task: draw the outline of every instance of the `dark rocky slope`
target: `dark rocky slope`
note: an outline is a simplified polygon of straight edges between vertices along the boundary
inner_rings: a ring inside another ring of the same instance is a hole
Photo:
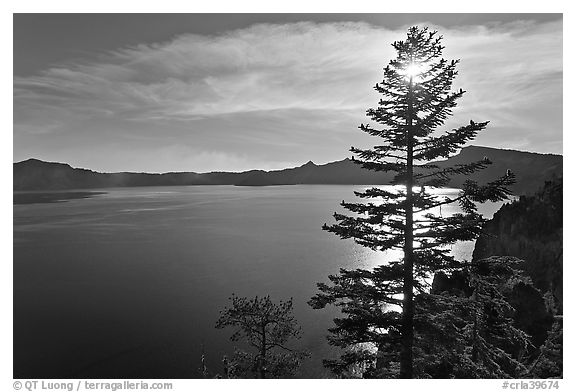
[[[500,255],[514,256],[525,261],[524,268],[535,284],[543,293],[550,292],[553,296],[561,314],[563,302],[562,297],[562,267],[563,245],[562,237],[563,229],[562,178],[557,178],[546,182],[543,188],[533,196],[522,196],[515,202],[504,205],[484,227],[482,236],[477,240],[473,254],[473,260],[478,260],[489,256]]]
[[[555,319],[561,318],[563,304],[562,295],[562,224],[562,178],[555,178],[546,182],[539,192],[530,196],[522,196],[516,201],[503,205],[493,218],[485,224],[481,237],[477,240],[473,254],[473,261],[478,261],[493,257],[505,258],[511,256],[523,260],[520,266],[532,280],[534,287],[519,282],[507,295],[507,299],[516,310],[514,318],[517,326],[531,336],[531,341],[535,349],[544,344],[549,336]],[[456,272],[448,276],[443,273],[436,274],[432,286],[432,293],[469,291],[468,277],[464,273]],[[536,354],[540,351],[531,351]]]

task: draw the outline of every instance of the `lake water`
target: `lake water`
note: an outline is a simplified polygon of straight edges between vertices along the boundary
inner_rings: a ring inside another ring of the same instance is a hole
[[[336,356],[334,349],[327,344],[325,336],[335,314],[335,309],[313,310],[306,303],[316,292],[316,282],[327,281],[327,276],[338,272],[339,268],[370,268],[386,261],[387,254],[373,252],[321,230],[322,223],[333,223],[332,212],[341,210],[338,204],[341,200],[354,201],[353,191],[368,188],[364,186],[304,185],[269,187],[202,186],[104,189],[106,193],[64,202],[14,205],[14,378],[88,377],[109,378],[194,378],[200,376],[201,356],[204,351],[210,372],[221,372],[221,355],[233,352],[234,344],[229,341],[231,330],[215,330],[214,324],[232,292],[240,296],[271,295],[273,299],[294,298],[294,312],[303,330],[303,337],[296,345],[313,353],[298,376],[307,378],[331,376],[321,365],[322,358]],[[465,243],[454,247],[453,254],[462,258],[471,256],[473,244]],[[500,204],[483,205],[481,211],[489,218]],[[445,205],[443,213],[454,211]],[[457,190],[442,190],[451,194]]]

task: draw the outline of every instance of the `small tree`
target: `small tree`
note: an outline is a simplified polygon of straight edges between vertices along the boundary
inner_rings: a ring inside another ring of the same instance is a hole
[[[382,141],[370,150],[350,149],[357,156],[353,160],[367,170],[397,173],[392,183],[403,187],[395,190],[372,188],[354,194],[371,202],[341,203],[344,208],[355,214],[351,216],[335,213],[336,225],[324,225],[324,229],[376,251],[401,250],[404,258],[378,267],[372,271],[362,270],[351,271],[342,269],[339,276],[329,276],[333,285],[319,284],[320,293],[309,303],[316,308],[322,308],[328,304],[334,304],[341,307],[346,318],[335,319],[336,327],[331,330],[330,343],[344,348],[357,347],[359,343],[372,343],[379,352],[399,353],[399,358],[388,357],[384,362],[399,363],[399,372],[391,367],[391,377],[413,378],[414,309],[414,292],[425,292],[427,281],[435,272],[456,268],[460,265],[450,254],[447,245],[477,238],[484,220],[477,212],[475,202],[505,200],[510,193],[506,186],[513,184],[513,173],[508,173],[495,181],[482,186],[473,181],[467,180],[458,196],[439,198],[429,192],[429,188],[446,186],[453,175],[469,175],[492,164],[487,157],[477,162],[443,168],[432,160],[449,157],[486,127],[489,122],[473,122],[439,135],[432,134],[438,127],[442,126],[464,91],[450,92],[459,60],[448,61],[442,58],[441,37],[425,28],[411,27],[405,40],[392,43],[398,55],[384,70],[384,79],[374,87],[383,96],[377,108],[368,110],[367,115],[378,125],[360,124],[360,130]],[[463,212],[447,217],[437,213],[438,207],[458,202]],[[342,360],[348,362],[368,356],[365,349],[356,354],[348,350]],[[326,362],[333,370],[342,365],[342,361]]]
[[[292,299],[285,301],[281,301],[277,304],[271,301],[270,296],[250,298],[238,297],[233,294],[231,298],[232,305],[220,312],[220,316],[216,324],[216,328],[234,327],[235,331],[231,337],[232,342],[244,339],[257,352],[251,353],[237,350],[231,360],[226,362],[227,372],[233,376],[244,376],[251,372],[258,374],[260,378],[265,378],[270,375],[276,378],[293,375],[300,365],[302,359],[309,354],[287,347],[287,343],[293,339],[300,339],[301,329],[292,314],[293,306]]]

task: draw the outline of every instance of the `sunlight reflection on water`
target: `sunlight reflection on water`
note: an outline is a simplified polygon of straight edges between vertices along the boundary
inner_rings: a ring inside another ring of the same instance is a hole
[[[339,206],[340,200],[355,201],[353,191],[369,188],[365,186],[306,186],[256,187],[215,186],[105,189],[107,193],[96,198],[73,200],[64,203],[14,205],[14,370],[17,378],[78,377],[198,377],[199,360],[204,346],[208,365],[218,370],[223,354],[232,350],[228,334],[213,327],[219,312],[233,292],[240,296],[269,295],[276,299],[294,297],[295,315],[305,334],[299,344],[314,355],[304,370],[303,377],[321,377],[327,374],[320,361],[333,351],[324,338],[336,312],[333,308],[318,312],[305,304],[316,292],[316,282],[327,282],[327,276],[338,272],[339,268],[372,268],[393,258],[401,258],[401,252],[375,252],[321,230],[322,223],[333,223],[332,212],[343,212]],[[454,245],[453,254],[465,258],[472,253],[472,243]],[[482,207],[488,218],[500,204]],[[443,214],[453,210],[443,209]]]

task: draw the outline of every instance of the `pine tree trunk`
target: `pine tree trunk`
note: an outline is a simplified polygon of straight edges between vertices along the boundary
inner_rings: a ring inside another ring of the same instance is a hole
[[[413,146],[412,113],[412,78],[411,76],[408,97],[408,114],[407,123],[408,127],[407,138],[407,165],[406,192],[407,192],[405,209],[406,221],[404,233],[405,240],[404,249],[404,268],[403,291],[402,332],[402,348],[400,360],[400,378],[413,378],[413,322],[414,316],[413,293],[413,266],[414,262],[413,241],[413,195],[412,188],[414,184],[413,177]]]

